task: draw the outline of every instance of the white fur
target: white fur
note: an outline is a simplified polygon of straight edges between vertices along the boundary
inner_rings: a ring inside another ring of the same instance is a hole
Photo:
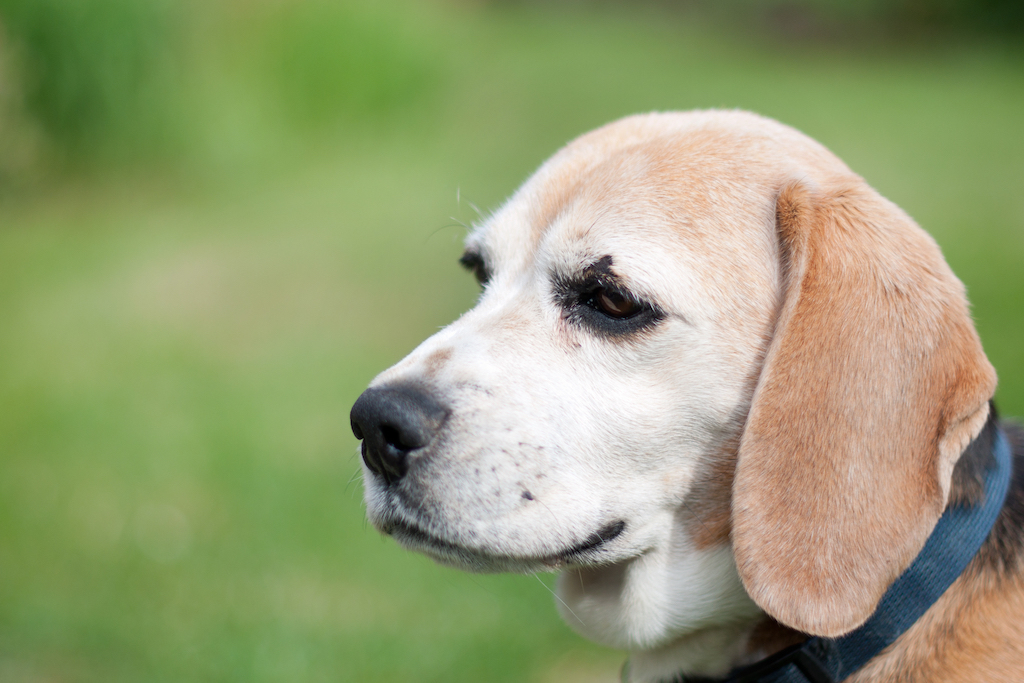
[[[670,647],[678,651],[682,644],[672,642],[683,636],[721,626],[732,627],[738,623],[745,624],[762,613],[743,589],[730,548],[724,545],[705,550],[694,549],[684,530],[668,522],[673,537],[640,556],[616,564],[566,569],[559,578],[558,593],[563,602],[559,606],[563,618],[584,636],[608,646],[639,652],[655,651]],[[731,660],[718,662],[727,672]],[[706,658],[705,652],[687,656]]]

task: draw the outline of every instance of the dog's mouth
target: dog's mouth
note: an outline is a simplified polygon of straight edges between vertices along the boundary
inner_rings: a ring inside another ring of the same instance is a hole
[[[467,547],[442,539],[408,522],[396,520],[381,527],[383,532],[394,537],[399,543],[410,549],[425,553],[444,563],[462,568],[488,572],[495,571],[529,572],[539,569],[551,571],[573,566],[605,564],[622,558],[608,556],[606,546],[621,535],[626,530],[626,521],[618,520],[607,524],[592,533],[581,542],[552,554],[537,556],[506,555]]]

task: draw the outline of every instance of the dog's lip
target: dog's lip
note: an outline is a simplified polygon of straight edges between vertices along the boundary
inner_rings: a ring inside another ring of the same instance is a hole
[[[589,536],[583,542],[571,547],[557,556],[561,558],[569,558],[583,555],[587,553],[598,549],[602,546],[620,536],[627,526],[625,520],[618,520],[600,528]]]
[[[625,520],[618,520],[602,526],[583,541],[568,548],[548,555],[536,556],[500,555],[466,547],[443,539],[428,532],[416,525],[402,520],[393,520],[381,528],[384,533],[394,536],[399,540],[423,545],[436,551],[457,555],[470,555],[477,559],[503,563],[512,562],[525,565],[540,565],[554,569],[560,568],[567,565],[600,563],[600,549],[621,535],[627,527]]]

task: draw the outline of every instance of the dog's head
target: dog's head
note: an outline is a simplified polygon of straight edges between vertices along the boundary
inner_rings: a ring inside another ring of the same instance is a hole
[[[837,636],[869,617],[881,595],[919,551],[945,506],[955,460],[986,419],[996,380],[969,317],[963,290],[931,239],[823,147],[779,123],[736,111],[633,116],[584,135],[547,161],[504,206],[469,236],[463,261],[484,287],[478,305],[377,378],[352,409],[353,429],[362,440],[366,502],[372,524],[405,545],[458,567],[489,571],[564,570],[559,592],[576,626],[589,636],[623,648],[650,648],[706,623],[724,623],[764,612],[803,632]]]

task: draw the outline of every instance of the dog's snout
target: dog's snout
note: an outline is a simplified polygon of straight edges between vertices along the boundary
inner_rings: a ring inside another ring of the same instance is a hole
[[[369,389],[361,395],[353,406],[350,416],[352,429],[355,436],[362,440],[362,457],[367,467],[389,483],[399,480],[407,472],[410,453],[429,445],[448,413],[441,405],[426,393],[411,387],[384,387]]]

